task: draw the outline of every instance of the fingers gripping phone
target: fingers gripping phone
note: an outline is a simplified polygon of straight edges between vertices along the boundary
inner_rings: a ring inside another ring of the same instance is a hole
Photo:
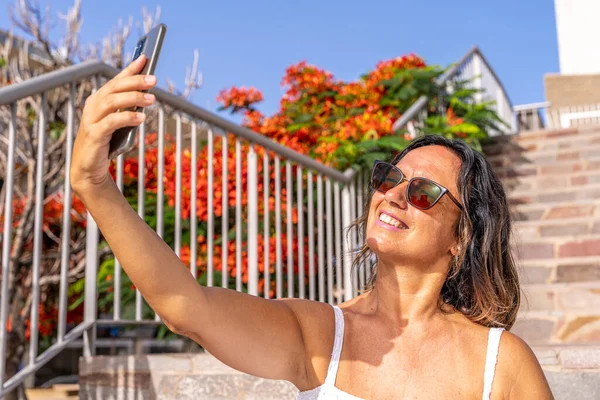
[[[132,62],[138,58],[143,53],[146,57],[146,63],[140,75],[153,75],[155,70],[162,45],[167,29],[164,24],[159,24],[144,36],[138,40],[136,47],[133,54]],[[109,159],[113,159],[120,155],[129,151],[136,145],[137,127],[124,127],[116,130],[113,134],[111,138],[109,150]],[[136,107],[130,111],[140,111],[143,107]]]

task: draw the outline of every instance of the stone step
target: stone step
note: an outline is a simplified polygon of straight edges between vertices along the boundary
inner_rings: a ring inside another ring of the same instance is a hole
[[[600,345],[600,278],[595,281],[580,283],[532,284],[522,284],[521,306],[518,313],[517,320],[512,331],[531,344],[570,343],[594,343]]]
[[[512,247],[513,249],[513,254],[517,260],[529,261],[530,260],[543,260],[559,258],[594,257],[600,257],[600,235],[591,234],[593,235],[581,235],[576,238],[569,236],[557,236],[534,239],[526,237],[521,237],[515,236],[515,242]]]
[[[165,354],[137,356],[99,356],[80,359],[80,396],[81,400],[113,398],[174,399],[215,400],[236,399],[259,400],[294,399],[298,391],[291,383],[284,381],[274,381],[243,374],[226,366],[211,355],[204,353],[197,354],[188,353],[184,354]],[[534,344],[532,348],[542,367],[556,399],[598,400],[600,394],[600,345],[562,345]]]
[[[542,284],[559,284],[586,285],[600,280],[600,257],[596,256],[590,257],[582,257],[560,258],[538,260],[521,260],[517,261],[517,265],[521,282],[523,285]]]
[[[483,152],[489,157],[500,155],[519,155],[527,152],[550,151],[554,151],[570,149],[580,149],[591,145],[600,144],[600,129],[578,133],[576,137],[570,136],[558,137],[542,140],[531,140],[527,137],[524,138],[516,135],[496,138],[492,138],[491,142],[483,145]]]
[[[520,337],[532,346],[536,345],[559,344],[589,344],[600,345],[600,315],[584,315],[572,314],[550,311],[539,311],[519,314],[515,323],[510,332],[512,332]]]
[[[534,240],[542,238],[559,237],[568,236],[572,238],[579,238],[588,235],[596,235],[600,234],[600,217],[586,217],[582,218],[570,218],[558,220],[544,220],[522,221],[514,221],[513,230],[514,235],[517,240]]]
[[[548,203],[553,203],[559,201],[567,201],[589,199],[591,200],[600,198],[600,183],[596,184],[588,184],[580,186],[575,186],[567,188],[557,188],[551,187],[545,190],[530,190],[508,193],[509,204],[528,204],[533,203],[537,204]]]
[[[556,400],[576,399],[581,400],[595,400],[600,399],[600,345],[589,344],[577,346],[569,345],[550,345],[534,346],[532,349],[541,365]]]
[[[600,152],[600,134],[598,137],[598,144],[590,144],[581,148],[575,149],[544,150],[540,151],[524,151],[518,154],[502,154],[494,156],[488,156],[487,158],[491,165],[495,168],[524,165],[534,165],[545,166],[555,164],[560,165],[561,162],[583,160],[593,160],[597,159]]]
[[[298,392],[294,385],[286,381],[269,380],[244,374],[229,367],[208,353],[183,353],[179,354],[162,354],[135,356],[109,356],[81,357],[79,363],[80,399],[84,400],[113,398],[139,399],[188,400],[222,400],[237,399],[264,400],[295,399]]]
[[[550,313],[555,316],[566,316],[570,315],[583,316],[596,316],[600,319],[600,280],[590,282],[576,283],[532,284],[523,284],[522,287],[523,296],[519,314],[528,317],[539,315],[535,313]]]
[[[568,175],[582,171],[596,171],[600,170],[600,155],[584,160],[569,160],[557,162],[553,162],[533,164],[523,164],[493,168],[496,174],[500,179],[530,176],[544,177],[560,175]]]
[[[600,199],[582,199],[580,200],[550,202],[539,204],[532,203],[526,204],[513,205],[511,209],[514,221],[554,220],[559,221],[564,219],[589,217],[588,218],[600,217]]]
[[[585,134],[594,133],[600,134],[600,126],[596,125],[587,126],[547,130],[530,131],[522,132],[515,136],[512,140],[521,143],[544,140],[548,141],[568,139],[574,140],[578,137]]]
[[[539,191],[547,189],[572,188],[583,187],[586,185],[600,184],[600,170],[584,171],[567,175],[563,174],[541,177],[536,175],[528,176],[524,176],[516,178],[503,178],[502,180],[505,190],[509,195],[516,192],[523,191]]]

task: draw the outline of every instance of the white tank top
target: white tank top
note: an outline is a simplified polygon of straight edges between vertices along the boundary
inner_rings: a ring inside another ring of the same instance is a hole
[[[344,318],[342,310],[337,306],[333,306],[335,318],[335,335],[332,355],[324,384],[316,388],[298,393],[296,400],[364,400],[338,389],[335,385],[343,342],[344,330]],[[488,339],[487,353],[486,358],[484,376],[484,389],[482,399],[487,400],[490,398],[492,384],[494,376],[500,339],[504,328],[490,328]]]

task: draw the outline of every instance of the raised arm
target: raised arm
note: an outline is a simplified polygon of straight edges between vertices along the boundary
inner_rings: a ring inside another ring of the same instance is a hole
[[[87,99],[74,147],[70,174],[73,190],[79,195],[128,275],[147,301],[170,329],[193,339],[226,364],[240,371],[267,378],[288,380],[298,386],[305,378],[306,353],[302,330],[295,311],[297,301],[268,300],[226,289],[201,287],[195,280],[181,261],[169,247],[137,214],[122,195],[108,173],[108,152],[111,135],[116,129],[126,126],[138,126],[144,119],[144,114],[127,111],[117,112],[135,106],[148,106],[154,102],[154,96],[139,92],[155,86],[156,78],[138,75],[146,59],[141,57]]]

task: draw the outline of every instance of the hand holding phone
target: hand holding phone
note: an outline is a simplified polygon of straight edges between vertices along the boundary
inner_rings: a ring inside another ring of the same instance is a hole
[[[166,32],[167,28],[164,24],[160,24],[153,29],[146,35],[139,39],[134,50],[132,61],[135,61],[141,54],[145,55],[147,61],[140,75],[153,75],[155,71],[162,45]],[[115,158],[119,155],[132,150],[136,143],[137,126],[128,126],[118,129],[114,132],[110,141],[109,155],[109,159]],[[139,112],[144,109],[141,107],[137,106],[127,110]]]

